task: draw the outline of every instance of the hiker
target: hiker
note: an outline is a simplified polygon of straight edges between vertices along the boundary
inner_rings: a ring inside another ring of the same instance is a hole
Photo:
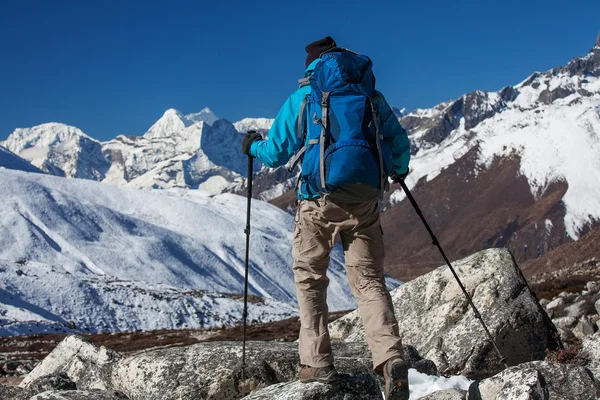
[[[299,162],[302,168],[296,191],[298,200],[293,239],[293,266],[301,325],[299,341],[300,364],[299,379],[304,382],[316,381],[327,382],[334,380],[336,376],[328,329],[328,308],[326,300],[328,281],[326,273],[335,239],[339,233],[345,254],[346,271],[352,292],[358,304],[376,372],[384,375],[386,382],[385,399],[408,399],[408,367],[403,358],[403,349],[390,295],[386,288],[383,271],[384,249],[378,202],[387,186],[389,177],[398,182],[403,181],[408,172],[410,149],[408,137],[381,93],[374,91],[375,79],[371,71],[372,62],[369,58],[339,47],[330,36],[307,45],[305,78],[300,80],[300,88],[289,97],[280,110],[265,141],[257,132],[249,132],[242,141],[242,153],[258,158],[266,167],[275,168],[290,162],[290,170]]]

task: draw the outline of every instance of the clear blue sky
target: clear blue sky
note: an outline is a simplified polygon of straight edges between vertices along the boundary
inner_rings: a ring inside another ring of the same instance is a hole
[[[547,1],[382,1],[378,0],[305,2],[295,1],[115,1],[5,0],[0,3],[0,139],[4,139],[16,128],[54,121],[75,125],[91,136],[105,141],[119,134],[140,135],[168,108],[176,108],[187,114],[208,106],[219,116],[235,121],[244,117],[274,117],[304,71],[305,44],[329,34],[340,44],[370,56],[373,60],[379,88],[393,105],[410,109],[432,106],[476,89],[497,90],[508,84],[516,84],[533,72],[566,64],[572,57],[587,54],[600,30],[600,0]]]

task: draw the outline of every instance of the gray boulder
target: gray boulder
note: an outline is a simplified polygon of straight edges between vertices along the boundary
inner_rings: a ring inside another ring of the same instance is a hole
[[[597,400],[600,396],[600,383],[595,380],[589,370],[582,366],[555,363],[544,361],[535,361],[522,364],[518,367],[526,369],[528,368],[535,369],[542,375],[546,383],[546,387],[550,398],[554,400],[568,400],[572,399],[585,400]]]
[[[554,363],[543,361],[533,361],[510,368],[492,377],[472,385],[469,391],[472,395],[472,399],[481,400],[536,399],[569,400],[573,399],[584,400],[597,400],[600,396],[600,383],[594,379],[589,370],[582,366]]]
[[[21,382],[20,387],[27,388],[35,381],[47,375],[63,373],[76,383],[79,388],[105,390],[109,390],[114,386],[112,380],[112,368],[123,356],[102,346],[96,346],[82,337],[74,336],[69,336],[59,343],[55,349]]]
[[[454,389],[448,389],[435,392],[423,397],[420,397],[419,400],[466,400],[467,392],[463,390],[452,388]]]
[[[600,381],[600,334],[595,334],[584,339],[582,343],[582,348],[580,353],[589,363],[588,367],[591,372],[594,376],[596,380]]]
[[[498,374],[479,383],[474,383],[468,391],[471,395],[470,399],[479,400],[548,400],[549,396],[545,381],[542,375],[534,368],[529,368],[511,367]]]
[[[352,376],[346,375],[331,384],[313,383],[302,383],[298,381],[287,382],[269,386],[254,392],[243,398],[246,400],[317,400],[325,399],[332,400],[371,400],[382,399],[382,394],[379,385],[372,375],[364,375]]]
[[[443,266],[396,289],[392,294],[396,317],[399,321],[400,333],[404,343],[414,346],[424,358],[432,360],[442,374],[463,374],[472,378],[480,378],[493,375],[504,368],[494,351],[492,346],[447,266]],[[499,347],[508,360],[510,366],[534,359],[544,359],[546,348],[556,348],[558,344],[555,339],[556,329],[528,286],[521,272],[508,251],[504,249],[490,249],[475,254],[453,264]],[[364,332],[359,314],[356,310],[330,324],[330,334],[332,338],[350,342],[364,342]]]
[[[77,390],[73,391],[50,390],[36,395],[30,398],[30,400],[128,400],[127,397],[117,392],[111,392],[95,390],[87,391],[81,391]]]

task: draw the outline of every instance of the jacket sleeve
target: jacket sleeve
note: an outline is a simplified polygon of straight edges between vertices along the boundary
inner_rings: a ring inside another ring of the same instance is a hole
[[[389,105],[381,93],[378,93],[381,102],[379,107],[384,140],[391,150],[393,162],[393,171],[397,174],[403,174],[407,172],[410,159],[410,143],[407,132],[400,124],[397,118]]]
[[[310,89],[302,88],[292,94],[282,106],[269,131],[267,140],[253,142],[249,152],[266,166],[270,168],[275,168],[286,164],[293,155],[302,146],[302,138],[298,138],[297,131],[297,122],[301,105],[304,98]]]

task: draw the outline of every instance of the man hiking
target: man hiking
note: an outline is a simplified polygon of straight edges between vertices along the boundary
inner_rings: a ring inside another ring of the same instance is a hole
[[[328,308],[326,300],[328,281],[326,273],[335,239],[339,234],[344,251],[346,271],[350,287],[359,307],[373,361],[373,369],[386,377],[385,398],[407,400],[409,396],[407,363],[403,360],[403,349],[390,295],[386,288],[383,271],[384,249],[378,202],[387,186],[389,176],[399,183],[407,175],[410,153],[408,137],[381,93],[377,92],[370,58],[338,47],[330,36],[307,45],[305,78],[300,81],[300,88],[289,97],[278,114],[265,140],[255,132],[246,134],[242,143],[242,152],[256,158],[268,167],[275,168],[291,162],[290,168],[301,162],[302,169],[297,188],[298,202],[293,239],[293,269],[296,286],[301,326],[299,340],[300,364],[299,379],[304,382],[315,381],[328,382],[336,378],[328,328]]]

